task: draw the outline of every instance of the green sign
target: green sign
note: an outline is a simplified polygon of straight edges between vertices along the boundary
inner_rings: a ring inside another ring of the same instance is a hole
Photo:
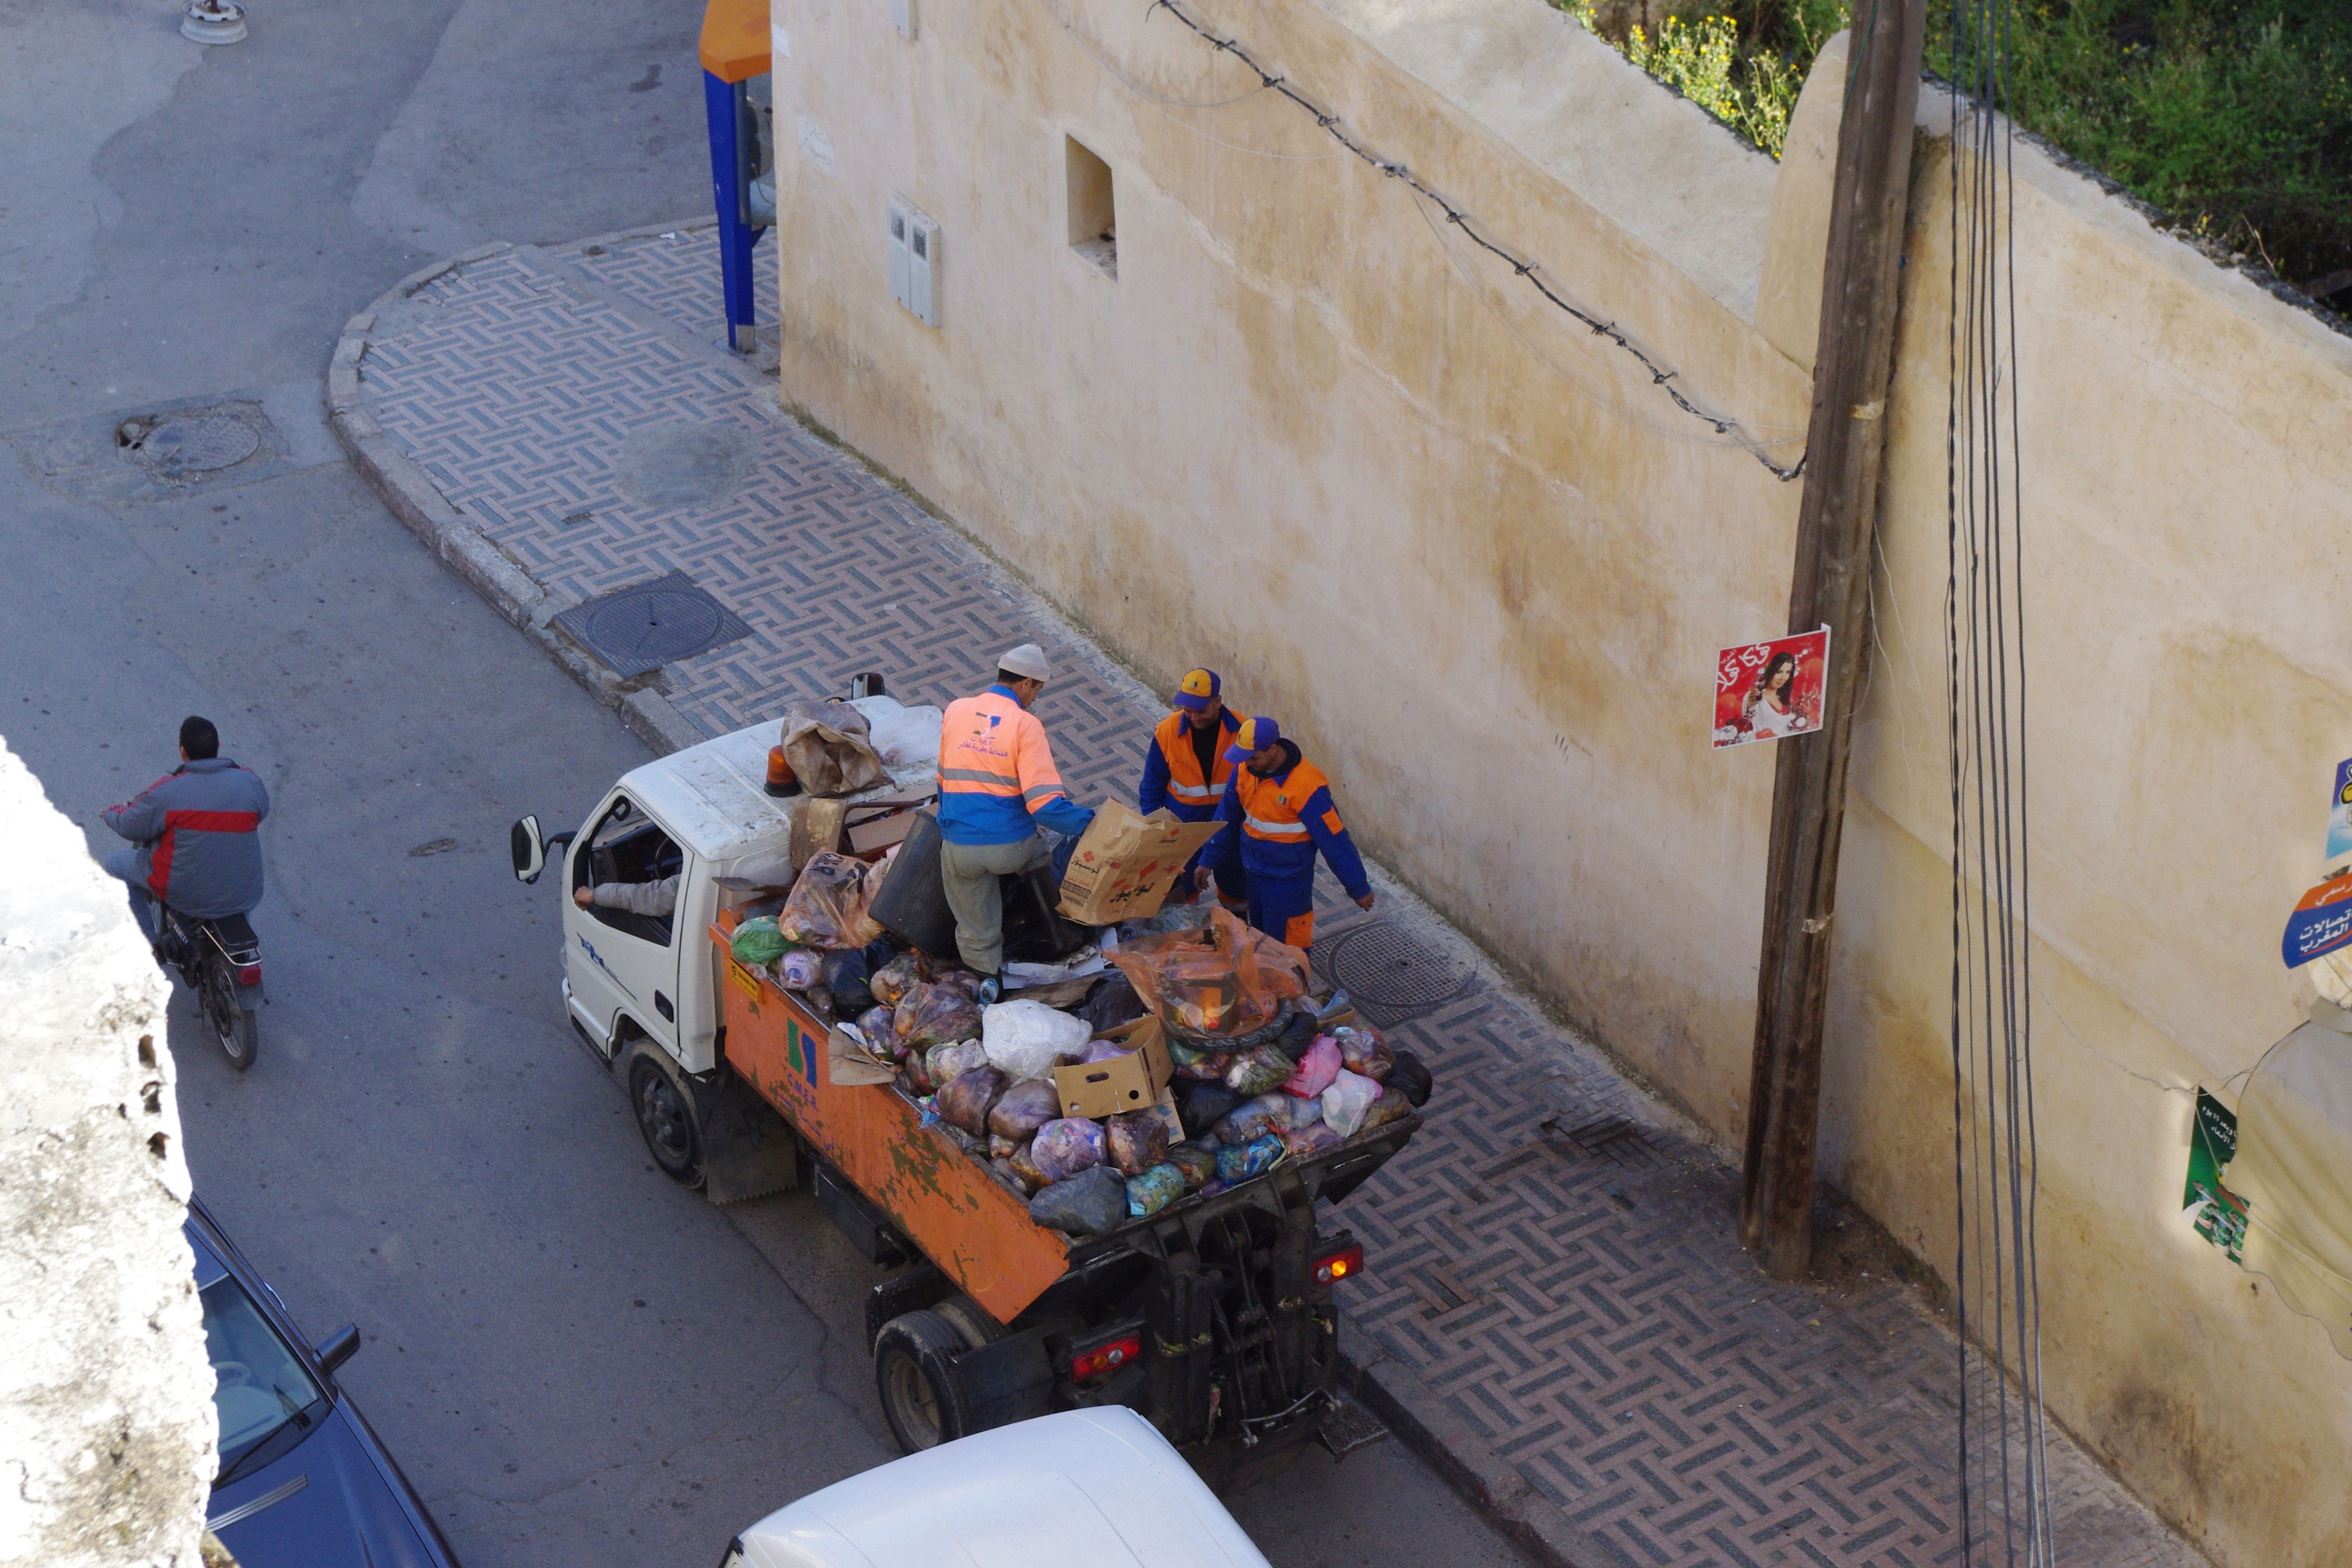
[[[2237,1116],[2212,1096],[2200,1089],[2193,1122],[2184,1205],[2198,1233],[2223,1251],[2233,1261],[2240,1261],[2247,1220],[2247,1201],[2228,1190],[2221,1181],[2222,1170],[2234,1156],[2237,1147]]]

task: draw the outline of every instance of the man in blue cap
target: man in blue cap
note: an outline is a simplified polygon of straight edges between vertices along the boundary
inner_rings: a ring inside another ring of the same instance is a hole
[[[1241,723],[1224,756],[1239,764],[1218,807],[1222,829],[1202,850],[1202,863],[1212,867],[1236,838],[1247,877],[1248,923],[1304,952],[1312,947],[1314,926],[1312,874],[1318,851],[1359,907],[1370,911],[1375,900],[1363,864],[1336,809],[1326,775],[1302,758],[1298,746],[1282,736],[1274,719],[1258,715]]]
[[[1184,675],[1173,700],[1175,709],[1156,729],[1147,754],[1138,793],[1139,808],[1145,816],[1163,808],[1182,822],[1196,823],[1213,821],[1236,764],[1225,755],[1240,723],[1222,701],[1220,679],[1215,671],[1197,668]],[[1187,869],[1188,876],[1205,863],[1213,866],[1220,900],[1236,913],[1244,909],[1247,881],[1237,839],[1228,838],[1221,859],[1206,863],[1197,855]]]

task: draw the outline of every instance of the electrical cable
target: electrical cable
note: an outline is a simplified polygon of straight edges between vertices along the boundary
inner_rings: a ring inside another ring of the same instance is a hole
[[[2028,705],[2019,331],[2015,291],[2014,125],[2004,113],[2012,0],[1950,0],[1948,36],[1953,132],[1948,352],[1946,658],[1953,952],[1950,1006],[1956,1219],[1955,1294],[1960,1325],[1959,1563],[2046,1568],[2053,1564],[2038,1257],[2038,1120],[2033,1066]],[[1973,1426],[1989,1416],[1994,1452],[1982,1452]],[[1971,1335],[1969,1312],[1981,1301],[1990,1315]]]
[[[1317,126],[1339,144],[1339,153],[1315,155],[1316,160],[1350,155],[1431,204],[1478,247],[1507,264],[1550,304],[1632,357],[1672,403],[1689,416],[1712,426],[1718,437],[1732,436],[1743,426],[1738,418],[1705,410],[1674,384],[1678,374],[1633,342],[1618,323],[1574,303],[1539,275],[1538,265],[1515,254],[1490,237],[1467,213],[1453,205],[1403,164],[1375,154],[1341,127],[1339,118],[1322,110],[1279,75],[1266,70],[1235,38],[1221,37],[1186,13],[1177,0],[1150,0],[1145,19],[1162,8],[1218,53],[1229,55],[1259,79],[1260,90],[1277,93],[1314,118]],[[1787,443],[1735,438],[1722,444],[1739,447],[1784,483],[1799,479],[1805,468],[1804,456],[1784,468],[1766,454],[1769,447]],[[1137,86],[1048,6],[1056,20],[1118,83],[1156,107],[1165,100]],[[1167,119],[1221,147],[1258,156],[1307,162],[1304,155],[1270,153],[1224,142],[1180,119]],[[1213,108],[1223,104],[1205,103],[1183,107]],[[1246,92],[1227,104],[1255,95]]]

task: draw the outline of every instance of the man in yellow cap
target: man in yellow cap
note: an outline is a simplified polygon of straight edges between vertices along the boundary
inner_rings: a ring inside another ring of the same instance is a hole
[[[1337,810],[1327,776],[1304,757],[1270,716],[1256,716],[1241,722],[1225,754],[1239,765],[1221,802],[1218,819],[1224,825],[1202,849],[1203,861],[1212,865],[1236,839],[1248,874],[1248,924],[1302,952],[1311,949],[1314,932],[1313,870],[1318,852],[1359,908],[1372,910],[1376,898],[1360,858]]]
[[[992,1004],[999,994],[1003,953],[1003,905],[998,878],[1044,867],[1050,857],[1037,825],[1075,838],[1091,823],[1094,815],[1067,797],[1041,721],[1030,710],[1051,674],[1045,656],[1035,643],[1024,643],[999,657],[996,682],[982,694],[951,702],[943,718],[939,763],[940,861],[944,894],[956,919],[956,940],[964,964],[982,976],[982,1001]]]
[[[1223,702],[1218,673],[1197,668],[1184,676],[1173,699],[1175,710],[1154,730],[1138,791],[1139,808],[1145,816],[1163,807],[1181,821],[1212,822],[1236,765],[1224,755],[1240,723]],[[1245,908],[1247,880],[1237,839],[1234,840],[1213,867],[1220,901],[1236,912]],[[1202,863],[1197,858],[1186,871],[1194,872]]]

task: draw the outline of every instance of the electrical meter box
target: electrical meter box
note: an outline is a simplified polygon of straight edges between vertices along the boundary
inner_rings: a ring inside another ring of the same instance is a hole
[[[929,326],[938,327],[940,271],[940,233],[937,222],[900,197],[892,197],[887,209],[887,274],[892,299]]]

